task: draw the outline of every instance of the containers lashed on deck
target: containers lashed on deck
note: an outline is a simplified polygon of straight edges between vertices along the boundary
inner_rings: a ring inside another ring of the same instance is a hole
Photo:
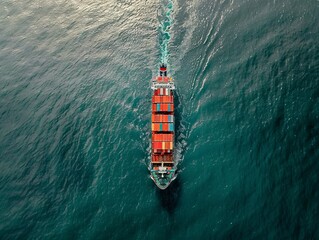
[[[173,150],[173,142],[153,142],[153,149],[162,150]]]
[[[166,88],[159,88],[154,90],[152,98],[152,127],[151,125],[152,133],[152,148],[154,153],[159,153],[163,154],[163,153],[167,154],[172,155],[171,149],[173,151],[174,139],[174,101],[173,96],[170,89]],[[172,157],[168,159],[173,159]]]
[[[154,97],[153,95],[152,102],[155,103],[173,103],[173,96],[159,96],[155,95]]]
[[[174,110],[174,106],[173,104],[161,103],[154,103],[156,104],[152,104],[152,108],[153,112],[173,112]]]
[[[172,142],[174,140],[174,136],[173,133],[163,133],[165,134],[159,133],[154,133],[152,136],[152,141],[154,142],[158,142],[159,140],[159,142],[163,141],[168,142]]]
[[[168,122],[173,123],[174,121],[174,117],[173,115],[157,114],[152,114],[152,121],[153,123],[160,122]]]
[[[173,132],[174,130],[174,124],[172,123],[152,123],[152,131],[159,132]]]

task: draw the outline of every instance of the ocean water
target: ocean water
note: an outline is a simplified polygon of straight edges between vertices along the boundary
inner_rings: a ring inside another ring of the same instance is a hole
[[[76,0],[30,1],[2,0],[0,10],[0,239],[319,239],[319,36],[319,0],[274,0],[270,1],[254,0],[137,1],[111,0],[82,1]],[[168,63],[169,71],[176,83],[176,156],[179,170],[178,177],[166,191],[158,190],[150,178],[148,170],[150,149],[150,79],[156,74],[161,60]]]

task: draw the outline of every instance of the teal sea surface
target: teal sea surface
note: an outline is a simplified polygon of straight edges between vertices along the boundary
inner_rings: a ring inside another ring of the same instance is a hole
[[[178,0],[104,0],[70,0],[34,1],[1,0],[0,15],[0,239],[248,239],[319,239],[319,0],[196,0],[192,1]],[[178,177],[166,191],[159,190],[149,177],[151,102],[150,79],[155,76],[162,61],[167,62],[169,73],[176,83],[176,159],[178,163]]]

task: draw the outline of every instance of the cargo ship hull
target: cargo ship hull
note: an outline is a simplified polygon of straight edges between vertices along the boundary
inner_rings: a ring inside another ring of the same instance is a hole
[[[161,64],[159,76],[153,78],[151,87],[152,91],[152,124],[151,128],[152,132],[151,147],[151,178],[159,188],[163,190],[167,188],[172,181],[176,178],[176,166],[174,156],[175,123],[174,116],[174,96],[173,91],[176,89],[172,78],[167,76],[167,65]]]

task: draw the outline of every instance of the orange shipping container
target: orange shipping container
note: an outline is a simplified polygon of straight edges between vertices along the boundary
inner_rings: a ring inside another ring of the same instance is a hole
[[[167,150],[172,150],[173,148],[173,142],[161,142],[162,144],[162,148],[160,149]]]
[[[166,103],[173,103],[173,97],[171,96],[164,96],[163,95],[162,100],[161,102]]]
[[[161,122],[160,119],[161,119],[161,115],[157,114],[155,116],[154,114],[154,119],[151,120],[154,122]]]
[[[161,137],[162,134],[154,134],[153,139],[153,141],[161,141],[162,140]]]
[[[168,140],[172,142],[173,142],[174,138],[173,140],[174,136],[173,134],[170,134],[170,136]]]
[[[163,139],[164,141],[169,142],[173,141],[173,134],[164,134]]]
[[[165,138],[164,136],[165,140],[166,141],[171,141],[171,134],[165,134]]]
[[[160,125],[157,123],[152,123],[152,131],[160,131]]]
[[[162,109],[160,110],[164,111],[168,111],[168,107],[167,104],[162,104]]]
[[[166,139],[165,141],[166,137],[166,134],[162,134],[161,139],[162,141],[166,142]]]

